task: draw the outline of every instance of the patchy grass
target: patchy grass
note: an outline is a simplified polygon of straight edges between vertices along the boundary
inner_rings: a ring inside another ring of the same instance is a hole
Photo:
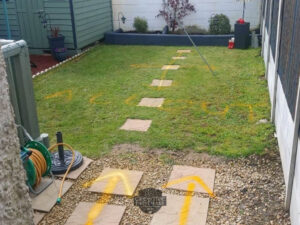
[[[136,143],[148,148],[164,148],[178,150],[189,148],[196,150],[233,157],[244,156],[255,153],[260,154],[274,142],[272,136],[274,129],[270,123],[264,124],[256,124],[260,119],[269,118],[270,107],[268,97],[266,81],[260,78],[264,73],[263,61],[259,55],[259,49],[239,50],[229,50],[224,47],[201,47],[202,52],[216,71],[216,76],[212,75],[191,46],[192,54],[182,54],[187,56],[187,60],[178,60],[173,63],[181,65],[181,69],[163,74],[161,70],[162,65],[171,63],[171,57],[177,55],[176,51],[181,47],[115,46],[100,45],[85,55],[53,71],[34,79],[34,86],[41,130],[50,134],[51,142],[55,142],[55,131],[62,131],[64,135],[64,141],[70,144],[87,156],[97,157],[111,149],[112,145],[124,143]],[[153,119],[151,128],[145,133],[123,131],[118,129],[123,125],[127,118]],[[142,97],[165,97],[165,102],[161,108],[136,107]],[[150,86],[153,79],[160,79],[163,75],[165,79],[170,79],[174,81],[173,86],[159,88]]]

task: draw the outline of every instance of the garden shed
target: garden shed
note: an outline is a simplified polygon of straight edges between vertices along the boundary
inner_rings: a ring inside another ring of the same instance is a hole
[[[77,51],[94,42],[103,38],[105,32],[112,30],[112,8],[110,0],[53,0],[37,0],[33,1],[15,0],[7,0],[4,2],[0,0],[0,38],[19,40],[20,39],[24,39],[27,43],[32,53],[40,53],[50,48],[49,47],[47,36],[49,32],[44,26],[40,17],[41,13],[45,14],[50,21],[52,26],[60,28],[60,33],[65,36],[65,44],[68,49]]]

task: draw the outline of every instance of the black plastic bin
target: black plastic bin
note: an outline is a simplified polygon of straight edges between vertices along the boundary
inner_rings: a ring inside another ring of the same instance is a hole
[[[240,49],[247,49],[249,47],[250,43],[250,35],[249,37],[250,31],[250,23],[246,23],[242,24],[236,23],[235,26],[235,48]]]

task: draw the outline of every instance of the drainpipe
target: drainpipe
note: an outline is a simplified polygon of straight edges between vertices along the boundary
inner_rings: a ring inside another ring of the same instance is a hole
[[[8,39],[12,39],[11,35],[10,24],[9,26],[8,12],[7,7],[6,0],[2,0],[3,7],[5,20],[7,31],[7,37]]]

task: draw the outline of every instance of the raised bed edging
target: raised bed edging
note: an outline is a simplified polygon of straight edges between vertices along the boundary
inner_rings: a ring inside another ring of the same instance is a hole
[[[191,46],[192,44],[186,35],[166,34],[142,34],[128,33],[107,32],[105,35],[105,43],[109,44],[130,45],[151,45],[172,46]],[[231,34],[229,35],[191,35],[192,40],[194,41],[197,46],[227,46],[230,38],[235,36]]]

